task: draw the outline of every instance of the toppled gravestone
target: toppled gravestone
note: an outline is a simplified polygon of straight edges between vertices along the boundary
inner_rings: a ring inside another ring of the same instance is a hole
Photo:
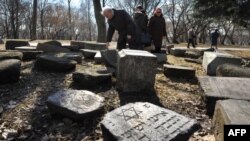
[[[90,59],[94,59],[94,58],[96,54],[96,53],[100,52],[96,50],[84,49],[80,49],[80,51],[83,55],[85,58]]]
[[[43,42],[43,44],[46,44],[59,47],[62,47],[62,44],[59,42],[55,40],[53,40],[51,41]]]
[[[146,51],[133,50],[123,49],[118,53],[117,70],[117,89],[121,91],[122,92],[141,92],[150,91],[154,90],[155,79],[157,64],[157,60],[156,56]]]
[[[157,58],[157,62],[160,63],[166,63],[167,60],[166,53],[153,53]]]
[[[203,61],[202,65],[203,67],[207,73],[207,75],[212,75],[212,76],[216,75],[216,70],[218,66],[226,63],[238,65],[240,65],[242,60],[241,58],[228,54],[224,53],[214,52],[205,52],[203,57]]]
[[[202,64],[203,58],[203,56],[199,57],[198,59],[188,58],[183,59],[187,62],[195,63],[200,64]]]
[[[192,134],[200,128],[199,124],[196,120],[185,117],[184,116],[164,108],[145,102],[138,102],[136,103],[131,103],[116,109],[106,114],[101,122],[101,127],[103,135],[104,141],[135,141],[170,141],[168,140],[175,141],[187,141]]]
[[[104,98],[93,93],[89,91],[83,90],[61,90],[63,91],[59,91],[52,95],[48,97],[47,104],[49,110],[52,115],[61,115],[70,118],[74,120],[81,120],[88,117],[95,116],[103,109],[104,105]]]
[[[171,65],[164,64],[164,74],[166,77],[175,78],[195,78],[195,69],[190,67],[185,67],[181,66]]]
[[[75,69],[77,62],[73,60],[71,60],[65,57],[61,56],[57,56],[53,54],[42,54],[37,56],[37,59],[34,66],[37,70],[47,71],[60,72],[65,72],[70,71]]]
[[[24,46],[20,47],[15,47],[15,50],[17,50],[23,53],[23,60],[29,60],[36,59],[36,56],[44,52],[42,51],[38,51],[37,52],[36,47],[27,46]]]
[[[244,69],[243,67],[231,64],[224,64],[219,66],[218,65],[216,72],[216,76],[232,77],[246,77],[250,78],[250,68],[245,67]]]
[[[62,46],[57,46],[49,44],[43,43],[38,43],[37,48],[38,51],[51,52],[70,52],[70,50],[66,48],[60,47]]]
[[[19,80],[20,74],[21,65],[21,61],[16,59],[9,59],[5,60],[0,60],[0,84],[4,84],[17,82]]]
[[[75,52],[63,52],[65,53],[61,52],[63,53],[47,53],[43,55],[49,55],[54,56],[60,58],[65,58],[69,60],[73,60],[77,62],[79,64],[83,63],[82,62],[82,57],[83,57],[81,53]]]
[[[85,47],[85,45],[83,41],[71,41],[70,44],[72,46],[76,46],[80,49],[84,49]]]
[[[28,46],[29,45],[28,41],[13,40],[9,40],[8,42],[7,40],[5,46],[6,50],[13,50],[16,48],[14,47]]]
[[[101,52],[97,52],[95,56],[94,57],[95,62],[96,64],[100,64],[104,62],[104,61],[101,55]]]
[[[80,49],[80,47],[76,45],[72,45],[68,46],[64,45],[66,46],[62,46],[62,48],[65,48],[71,50],[69,51],[78,52]]]
[[[214,52],[214,48],[209,48],[205,49],[187,49],[185,53],[185,55],[188,59],[189,58],[197,59],[203,56],[204,54],[204,52]]]
[[[102,50],[101,53],[102,58],[106,66],[109,67],[117,68],[117,63],[118,51],[115,49],[105,49],[107,50]]]
[[[106,69],[96,68],[89,68],[82,71],[78,71],[73,73],[72,77],[75,84],[77,84],[77,85],[87,89],[88,88],[99,87],[97,86],[103,85],[107,85],[109,82],[111,85],[111,79],[112,73],[111,73],[105,68]]]
[[[108,49],[106,47],[106,43],[95,42],[85,41],[84,44],[84,49],[95,50],[99,50],[97,51]]]
[[[0,51],[0,60],[11,59],[15,59],[22,60],[23,56],[23,53],[15,51]]]
[[[180,57],[184,57],[185,55],[185,53],[187,49],[185,48],[171,48],[170,50],[170,54],[174,56]]]
[[[15,50],[22,51],[36,51],[36,47],[26,46],[22,46],[20,47],[15,47]]]
[[[209,116],[213,115],[215,106],[217,100],[230,99],[246,100],[250,100],[250,94],[249,96],[250,88],[250,79],[248,78],[227,77],[226,77],[199,77],[198,79],[201,87],[204,92],[205,97],[206,101],[206,105],[207,113]]]
[[[237,100],[222,100],[224,101],[218,100],[220,101],[217,101],[215,109],[215,113],[214,113],[212,125],[216,141],[223,141],[224,139],[224,125],[228,126],[229,125],[249,125],[250,123],[250,103],[249,101]]]

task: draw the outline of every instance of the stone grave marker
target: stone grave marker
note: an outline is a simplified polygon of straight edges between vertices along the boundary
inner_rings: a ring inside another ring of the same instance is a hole
[[[213,116],[215,105],[217,100],[230,99],[246,100],[250,100],[250,78],[246,78],[228,77],[198,77],[199,82],[201,87],[204,92],[205,98],[206,98],[206,102],[207,114],[211,116],[212,114]]]
[[[15,50],[22,51],[36,51],[36,47],[26,46],[22,46],[20,47],[15,47]]]
[[[97,51],[108,49],[106,47],[106,43],[95,42],[85,41],[84,42],[84,49],[95,50],[99,50]]]
[[[109,67],[117,68],[117,63],[118,51],[115,49],[105,49],[107,50],[102,50],[101,53],[102,58],[106,66]]]
[[[52,95],[48,97],[47,104],[49,110],[52,115],[56,114],[71,118],[75,120],[79,120],[83,119],[87,117],[95,116],[103,109],[104,103],[104,98],[93,93],[89,91],[83,90],[61,90],[63,91],[59,91]]]
[[[187,49],[185,48],[178,48],[174,47],[176,48],[171,48],[170,50],[170,54],[174,56],[180,57],[184,57],[185,55],[185,53]]]
[[[213,117],[212,126],[216,140],[217,141],[223,141],[224,139],[224,125],[250,125],[250,101],[239,100],[235,100],[229,99],[231,100],[220,100],[216,102],[215,112]]]
[[[94,59],[94,57],[96,54],[96,53],[100,52],[96,50],[84,49],[80,49],[80,51],[83,55],[85,58],[90,59]]]
[[[0,60],[0,84],[4,84],[17,82],[19,80],[20,74],[21,65],[21,61],[16,59],[9,59],[5,60]]]
[[[207,73],[207,75],[214,75],[212,76],[216,75],[216,70],[218,66],[226,63],[238,65],[240,65],[242,60],[241,58],[228,54],[224,53],[214,52],[205,52],[203,56],[203,60],[202,65],[205,70]]]
[[[146,51],[133,50],[123,49],[118,53],[117,72],[117,89],[121,91],[122,92],[142,92],[154,90],[155,79],[157,64],[157,60],[156,56]]]
[[[0,60],[11,59],[15,59],[22,60],[23,57],[23,53],[18,51],[7,51],[3,50],[5,51],[0,51]]]
[[[13,50],[16,48],[14,47],[28,46],[29,45],[28,41],[16,40],[10,40],[6,41],[6,42],[5,46],[6,50]]]
[[[70,44],[72,46],[78,46],[79,49],[84,49],[85,47],[85,45],[83,41],[71,41]]]
[[[196,120],[188,118],[173,111],[145,102],[139,102],[135,103],[130,103],[114,110],[106,114],[101,122],[101,126],[104,139],[104,141],[164,141],[169,141],[167,140],[176,141],[187,141],[192,134],[200,128],[199,124]]]
[[[195,78],[195,72],[196,72],[194,68],[188,67],[178,66],[174,65],[170,65],[164,64],[164,74],[166,77],[181,78]]]
[[[38,51],[37,52],[36,47],[27,46],[24,46],[20,47],[15,47],[15,50],[17,50],[23,53],[23,60],[29,60],[36,59],[36,56],[44,52],[42,51]]]

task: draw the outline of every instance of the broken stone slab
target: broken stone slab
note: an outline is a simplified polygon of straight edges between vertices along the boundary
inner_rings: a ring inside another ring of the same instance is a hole
[[[94,57],[95,62],[96,64],[100,64],[104,62],[104,61],[101,55],[101,52],[97,52],[95,56]]]
[[[224,139],[224,125],[249,125],[250,123],[250,101],[239,100],[235,100],[229,99],[231,100],[220,100],[216,102],[215,112],[213,117],[212,126],[214,133],[216,141],[223,141]]]
[[[76,45],[72,45],[68,46],[65,45],[61,47],[64,48],[71,50],[69,51],[78,52],[80,49],[80,47]]]
[[[47,104],[49,110],[52,115],[61,115],[70,118],[74,120],[81,120],[88,117],[96,116],[103,109],[104,105],[104,98],[95,94],[92,92],[84,90],[61,90],[63,91],[59,91],[52,95],[48,97]]]
[[[72,76],[74,83],[83,88],[90,88],[97,87],[101,85],[105,85],[109,83],[111,84],[111,79],[112,73],[110,73],[107,69],[89,68],[82,71],[80,71],[74,72]]]
[[[85,41],[84,44],[84,49],[94,50],[98,50],[99,51],[107,49],[106,44],[107,43],[93,42],[89,41]]]
[[[185,53],[185,57],[190,58],[192,58],[196,59],[204,55],[202,54],[205,53],[201,50],[193,49],[187,49]]]
[[[246,77],[250,78],[250,68],[245,67],[244,69],[243,67],[231,64],[224,64],[219,66],[218,65],[216,72],[216,76],[232,77]]]
[[[128,92],[146,92],[154,90],[155,78],[157,66],[157,59],[155,55],[146,51],[134,50],[123,49],[118,53],[117,70],[117,86],[116,86],[119,91],[127,93]]]
[[[242,60],[241,58],[228,54],[224,53],[214,52],[205,52],[203,57],[203,61],[202,65],[203,67],[207,73],[207,75],[212,75],[212,76],[216,75],[216,70],[218,66],[226,63],[238,65],[240,65]]]
[[[20,47],[15,47],[15,50],[22,51],[36,51],[36,47],[26,46],[22,46]]]
[[[117,68],[117,63],[118,51],[115,49],[105,49],[107,50],[102,50],[101,53],[102,58],[106,66],[109,67]]]
[[[78,46],[79,49],[85,49],[85,43],[82,41],[71,41],[70,44],[72,46]]]
[[[187,141],[193,133],[199,129],[200,127],[199,123],[196,120],[188,118],[173,111],[145,102],[138,102],[134,103],[130,103],[114,110],[106,114],[101,122],[101,127],[103,135],[104,141],[116,141],[120,140],[129,141],[137,141],[141,140],[150,141],[165,141],[169,140],[174,141]]]
[[[185,48],[171,48],[170,50],[170,54],[174,56],[180,57],[184,57],[185,55],[185,53],[187,49]]]
[[[195,63],[200,64],[202,64],[203,57],[201,55],[201,57],[197,59],[189,58],[188,58],[183,59],[187,62]]]
[[[1,60],[0,63],[0,84],[14,83],[18,81],[20,76],[21,62],[20,60],[14,59],[9,59],[5,60]]]
[[[67,58],[62,56],[58,56],[51,54],[42,54],[38,56],[37,55],[37,59],[34,66],[37,70],[46,71],[61,72],[65,72],[70,71],[75,69],[77,62],[73,60],[71,60]]]
[[[56,46],[49,44],[42,43],[38,43],[37,48],[38,51],[51,52],[70,52],[70,50],[65,48],[59,47],[61,46]]]
[[[228,77],[211,77],[206,76],[202,77],[198,77],[199,82],[202,90],[204,91],[204,95],[206,100],[206,104],[207,114],[210,116],[212,116],[214,112],[215,105],[217,100],[229,99],[246,100],[250,100],[250,94],[249,96],[250,88],[250,78],[246,78]]]
[[[80,51],[83,55],[85,58],[90,59],[94,59],[94,57],[96,54],[96,53],[100,52],[96,50],[84,49],[80,49]]]
[[[195,78],[195,72],[196,72],[194,68],[181,66],[171,65],[164,64],[164,74],[166,77],[175,78],[187,78],[192,79],[190,78]]]
[[[23,53],[22,52],[14,51],[0,51],[0,60],[11,59],[15,59],[22,60],[23,56]]]
[[[83,53],[76,52],[67,52],[63,53],[45,53],[45,54],[60,58],[66,58],[66,59],[75,61],[79,64],[83,63],[82,62],[83,55],[81,54]]]
[[[160,63],[166,63],[167,60],[166,53],[153,53],[157,58],[157,62]]]
[[[62,46],[61,42],[54,40],[51,41],[43,42],[43,44],[52,45],[53,46],[62,47]]]
[[[5,46],[6,50],[13,50],[16,48],[14,47],[28,46],[29,45],[28,41],[14,40],[9,40],[8,42],[7,40]]]

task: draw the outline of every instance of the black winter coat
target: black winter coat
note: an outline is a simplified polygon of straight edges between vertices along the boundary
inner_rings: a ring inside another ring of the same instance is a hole
[[[147,29],[148,19],[147,15],[146,15],[142,13],[135,13],[134,18],[135,23],[137,27],[140,31],[141,32],[147,32]]]

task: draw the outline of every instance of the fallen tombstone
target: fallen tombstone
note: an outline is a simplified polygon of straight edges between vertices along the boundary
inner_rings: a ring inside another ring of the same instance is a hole
[[[185,57],[189,58],[193,58],[196,59],[202,56],[203,56],[203,54],[202,50],[192,49],[187,49],[185,53]]]
[[[71,41],[70,44],[72,46],[78,46],[79,49],[84,49],[85,47],[85,45],[83,41]]]
[[[101,52],[97,52],[95,56],[94,57],[95,62],[96,64],[100,64],[104,62],[104,61],[101,55]]]
[[[104,106],[104,98],[93,93],[89,91],[83,90],[61,90],[63,91],[59,91],[52,95],[48,97],[47,104],[49,110],[52,116],[53,115],[61,115],[70,118],[74,120],[80,120],[94,116],[101,112]]]
[[[161,141],[165,140],[178,141],[187,141],[193,133],[199,129],[200,127],[199,123],[196,120],[188,118],[173,111],[145,102],[138,102],[136,103],[130,103],[114,110],[106,114],[101,122],[101,127],[103,135],[104,141],[114,141],[121,140],[136,141],[140,140],[151,141]]]
[[[226,63],[238,65],[240,65],[242,60],[241,58],[228,54],[224,53],[212,52],[205,52],[203,58],[202,67],[203,65],[203,67],[207,73],[207,75],[212,75],[212,76],[216,75],[216,70],[218,66]]]
[[[111,79],[112,73],[111,73],[106,69],[89,68],[82,71],[80,71],[74,72],[72,76],[74,83],[83,88],[90,88],[97,87],[101,85],[105,85],[109,83],[111,84]]]
[[[66,58],[66,59],[75,61],[79,64],[83,63],[82,62],[82,57],[83,59],[82,53],[76,52],[66,52],[64,53],[45,53],[48,55],[54,56],[60,58]]]
[[[185,55],[185,53],[187,49],[185,48],[171,48],[170,50],[170,54],[174,56],[180,57],[184,57]]]
[[[22,46],[20,47],[15,47],[15,50],[22,51],[36,51],[36,47],[26,46]]]
[[[183,59],[187,62],[195,63],[200,64],[202,64],[203,57],[201,55],[201,57],[197,59],[189,58],[188,58]]]
[[[83,55],[85,58],[90,59],[94,59],[94,57],[96,54],[96,53],[100,52],[96,50],[84,49],[80,49],[80,51]]]
[[[100,52],[103,60],[106,66],[109,67],[117,68],[117,63],[118,51],[115,49],[105,49],[107,50],[103,50]]]
[[[37,48],[38,51],[51,52],[70,52],[70,50],[69,49],[58,46],[56,46],[48,44],[42,43],[38,43]]]
[[[133,50],[123,49],[118,53],[117,70],[117,89],[122,92],[145,92],[154,90],[155,77],[156,73],[157,64],[157,60],[156,56],[146,51]]]
[[[95,42],[85,41],[84,44],[84,49],[94,50],[98,50],[99,51],[107,49],[106,47],[106,43]]]
[[[243,68],[243,67],[231,64],[224,64],[219,66],[218,65],[216,72],[216,76],[232,77],[246,77],[250,78],[250,68]]]
[[[16,48],[14,47],[28,46],[29,45],[28,41],[13,40],[9,40],[8,42],[7,40],[5,46],[6,50],[13,50]]]
[[[61,57],[51,54],[42,54],[37,56],[37,59],[34,66],[37,70],[46,71],[61,72],[65,72],[70,71],[75,69],[77,62],[73,60],[71,60],[65,57],[61,56]]]
[[[43,42],[43,44],[52,45],[53,46],[62,47],[62,44],[59,42],[55,40],[53,40],[51,41]]]
[[[43,53],[43,51],[22,51],[23,55],[22,61],[23,60],[24,61],[36,59],[37,56]]]
[[[206,100],[206,104],[207,114],[210,116],[212,116],[214,112],[215,105],[217,100],[230,99],[246,100],[250,100],[250,94],[249,96],[250,86],[250,78],[246,78],[228,77],[198,77],[199,82],[201,87],[204,92],[204,95]]]
[[[78,52],[80,49],[80,47],[76,45],[72,45],[68,46],[62,46],[62,48],[65,48],[71,50],[69,51]]]
[[[229,99],[231,100],[220,100],[216,102],[215,112],[213,117],[212,126],[214,133],[216,141],[223,141],[224,139],[224,125],[228,126],[231,125],[249,125],[250,123],[250,103],[249,101],[239,100],[233,100]]]
[[[170,65],[164,64],[164,74],[166,77],[175,78],[195,78],[195,72],[196,72],[194,68],[188,67],[178,66],[174,65]]]
[[[5,60],[1,60],[0,63],[0,84],[14,83],[18,81],[20,76],[21,62],[20,60],[14,59],[9,59]]]
[[[160,63],[166,63],[167,60],[166,53],[153,53],[157,58],[157,62]]]
[[[174,46],[173,44],[171,45],[166,45],[166,52],[169,53],[170,53],[170,50],[175,47]]]
[[[22,60],[23,57],[23,53],[22,52],[12,51],[0,51],[0,60],[11,59],[15,59]]]

